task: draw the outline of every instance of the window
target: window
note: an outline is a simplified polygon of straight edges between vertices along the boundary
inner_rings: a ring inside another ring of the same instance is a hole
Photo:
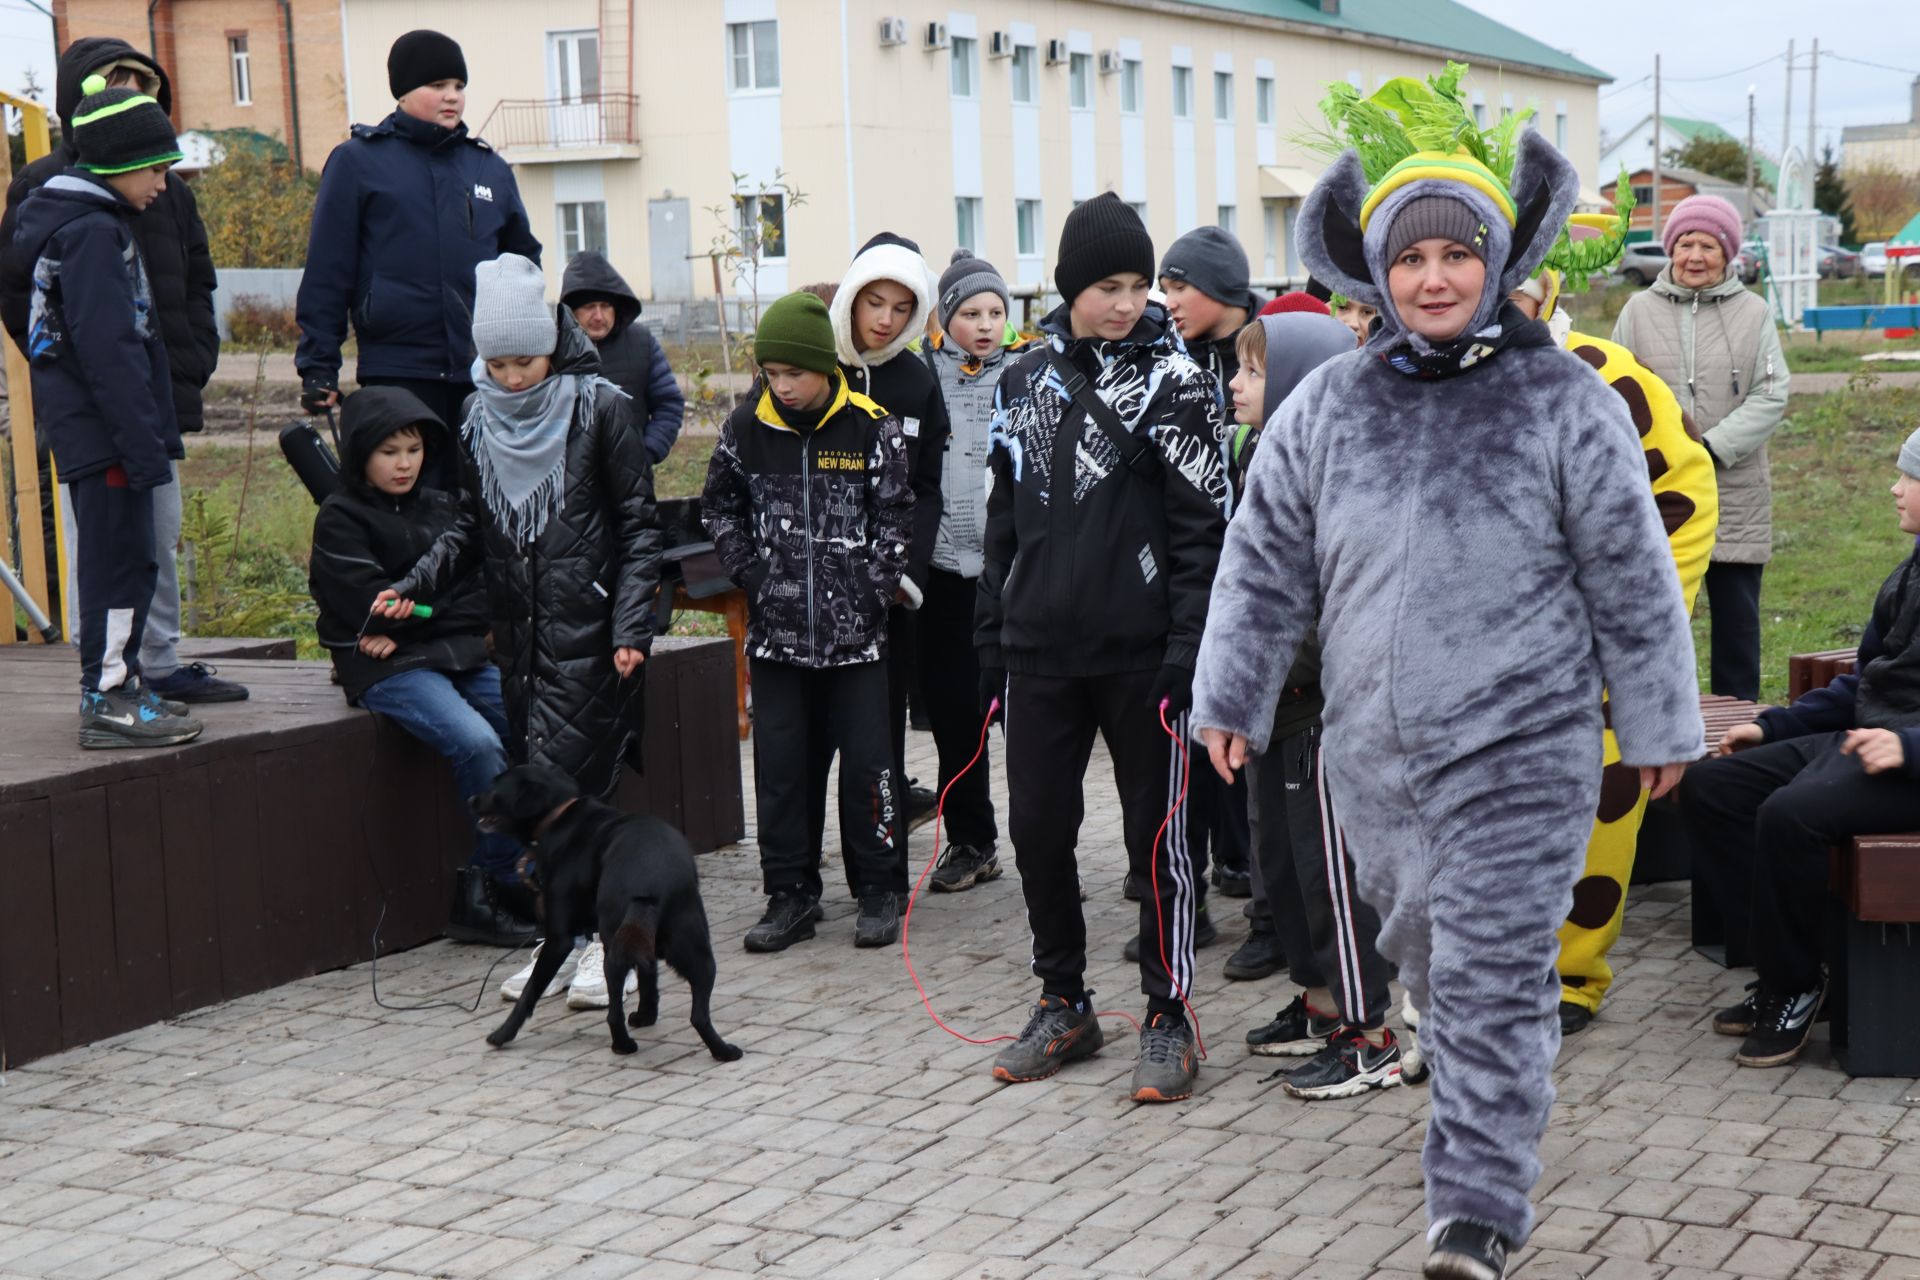
[[[585,250],[594,250],[604,253],[607,248],[605,203],[601,201],[556,204],[558,239],[562,255],[568,257]]]
[[[1645,184],[1634,184],[1631,189],[1637,205],[1647,206],[1651,204],[1653,196],[1653,187],[1650,183]]]
[[[956,217],[956,242],[958,246],[972,252],[979,252],[981,243],[981,199],[977,197],[957,197],[955,201]]]
[[[1016,200],[1017,253],[1021,256],[1035,256],[1041,254],[1042,232],[1041,201],[1036,200]]]
[[[760,261],[785,259],[787,255],[784,222],[784,194],[777,192],[735,194],[736,232],[743,252],[751,256],[757,247]]]
[[[1073,109],[1085,110],[1092,108],[1091,79],[1092,56],[1088,53],[1073,52],[1069,58],[1070,104]]]
[[[238,34],[227,37],[231,70],[233,101],[235,105],[250,105],[252,101],[249,46],[247,34]]]
[[[953,97],[970,98],[975,97],[975,57],[977,42],[974,38],[956,36],[951,38],[950,63],[950,91]]]
[[[1566,146],[1568,123],[1568,113],[1566,104],[1562,102],[1556,104],[1555,125],[1555,147],[1564,153]]]
[[[550,87],[554,97],[564,104],[597,103],[600,92],[599,38],[597,31],[551,32],[548,37],[551,59]]]
[[[1035,68],[1036,48],[1029,45],[1019,45],[1014,48],[1011,60],[1012,88],[1012,100],[1017,104],[1032,104],[1036,102],[1035,81]]]
[[[1503,120],[1512,116],[1515,110],[1513,95],[1509,93],[1502,93],[1501,116]]]
[[[1477,91],[1473,94],[1471,106],[1472,114],[1476,125],[1482,127],[1486,126],[1486,101],[1483,93]]]
[[[1148,213],[1148,204],[1144,201],[1127,201],[1129,206],[1141,220],[1144,225],[1147,221]]]
[[[1256,77],[1256,123],[1263,126],[1273,126],[1275,115],[1275,81],[1269,77]]]
[[[1139,114],[1143,109],[1143,66],[1139,59],[1126,59],[1122,61],[1120,95],[1120,108],[1123,114]]]
[[[748,23],[729,24],[727,28],[730,54],[730,88],[736,92],[778,89],[780,85],[777,24],[774,20]]]
[[[1233,117],[1233,77],[1231,73],[1215,71],[1213,75],[1214,118],[1219,121],[1231,121]]]
[[[1190,67],[1174,66],[1172,70],[1172,113],[1175,119],[1192,118],[1192,79],[1193,73]]]
[[[1216,224],[1221,229],[1231,234],[1237,234],[1237,207],[1232,205],[1218,205],[1217,209]]]

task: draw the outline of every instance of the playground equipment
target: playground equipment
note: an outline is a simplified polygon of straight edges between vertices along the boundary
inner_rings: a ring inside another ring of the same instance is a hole
[[[47,554],[41,521],[40,475],[35,445],[30,377],[27,359],[9,337],[1,334],[6,370],[12,466],[11,502],[19,533],[19,577],[11,571],[16,558],[12,535],[13,523],[4,501],[0,501],[0,565],[7,567],[6,584],[9,595],[23,595],[23,611],[32,623],[29,640],[48,643],[62,633],[57,620],[64,620],[64,600],[47,600]],[[37,103],[0,91],[0,106],[19,111],[27,161],[43,157],[51,150],[46,108]],[[56,510],[55,562],[59,582],[65,585],[68,573]],[[11,184],[11,160],[6,148],[0,146],[0,184]],[[0,627],[0,645],[15,643],[15,628],[10,617]]]

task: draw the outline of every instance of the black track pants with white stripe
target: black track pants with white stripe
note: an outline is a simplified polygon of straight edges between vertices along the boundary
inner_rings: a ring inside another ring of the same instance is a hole
[[[1033,936],[1033,967],[1047,993],[1075,999],[1084,988],[1087,939],[1080,897],[1076,850],[1084,812],[1084,781],[1096,732],[1106,742],[1122,811],[1122,830],[1130,870],[1139,883],[1152,889],[1139,905],[1141,987],[1150,1011],[1177,1012],[1182,994],[1191,994],[1194,973],[1195,873],[1189,849],[1184,803],[1177,808],[1187,763],[1148,702],[1155,671],[1103,676],[1058,678],[1015,673],[1009,679],[1005,728],[1009,793],[1008,824]],[[1187,717],[1170,722],[1181,743],[1187,740]],[[1123,938],[1101,943],[1118,950]]]
[[[1378,913],[1358,896],[1351,859],[1321,764],[1320,729],[1314,728],[1275,741],[1251,769],[1257,832],[1263,849],[1285,846],[1285,857],[1262,859],[1271,877],[1266,886],[1281,944],[1292,963],[1292,977],[1298,986],[1328,985],[1340,1007],[1337,1012],[1350,1026],[1383,1026],[1390,1007],[1389,983],[1394,970],[1376,949],[1380,923]],[[1288,898],[1296,892],[1299,906],[1289,909]]]

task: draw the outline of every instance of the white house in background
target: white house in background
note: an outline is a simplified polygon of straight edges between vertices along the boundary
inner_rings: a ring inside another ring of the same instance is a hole
[[[1590,176],[1595,185],[1611,187],[1623,167],[1631,174],[1652,167],[1654,160],[1654,121],[1650,113],[1638,121],[1608,145],[1599,157],[1597,173]],[[1682,148],[1696,138],[1741,142],[1714,122],[1689,119],[1663,113],[1661,135],[1662,160],[1666,152]],[[1755,149],[1755,183],[1771,190],[1778,181],[1777,165]]]

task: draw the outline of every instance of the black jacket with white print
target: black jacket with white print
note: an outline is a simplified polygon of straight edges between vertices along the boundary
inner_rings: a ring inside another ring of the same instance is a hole
[[[989,466],[990,486],[975,641],[982,666],[1052,676],[1102,675],[1155,669],[1164,664],[1193,667],[1224,534],[1227,479],[1220,447],[1223,417],[1213,379],[1190,358],[1160,304],[1151,303],[1131,334],[1117,342],[1072,338],[1064,304],[1042,321],[1043,342],[1020,356],[1002,375],[996,395]],[[1107,433],[1071,401],[1048,360],[1048,349],[1064,352],[1130,433],[1151,438],[1159,464],[1148,476],[1127,467]],[[1055,479],[1071,470],[1070,500],[1057,502]]]
[[[702,520],[729,575],[749,595],[750,619],[747,644],[750,655],[794,666],[822,668],[876,661],[884,656],[888,608],[894,603],[907,560],[914,498],[908,482],[906,450],[898,418],[850,388],[837,372],[829,405],[812,426],[801,415],[784,415],[768,389],[740,404],[724,424],[710,461],[702,502]]]

